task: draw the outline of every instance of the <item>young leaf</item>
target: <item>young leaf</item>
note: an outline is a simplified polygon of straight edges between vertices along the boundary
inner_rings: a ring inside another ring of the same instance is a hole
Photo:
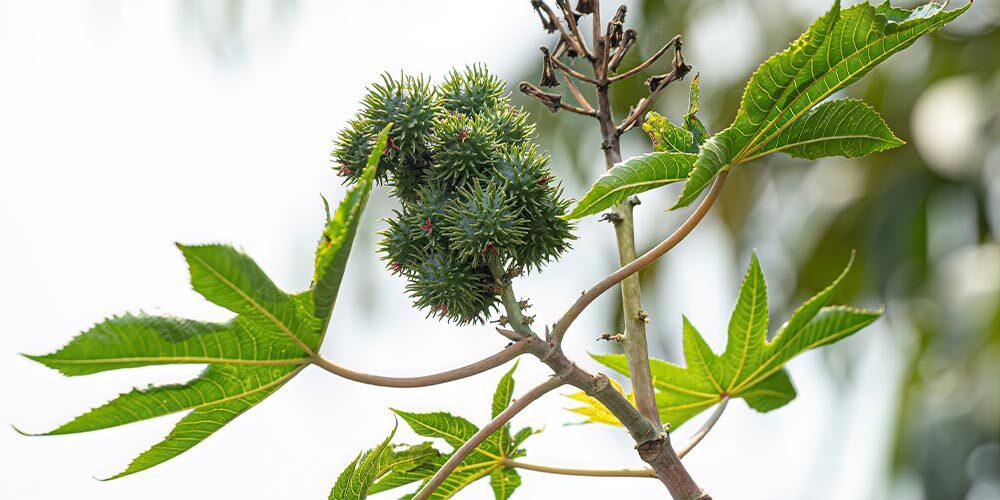
[[[765,412],[781,407],[795,398],[796,390],[783,366],[793,357],[807,350],[835,342],[858,331],[876,320],[882,312],[827,305],[842,283],[851,263],[831,285],[801,305],[770,342],[766,340],[768,317],[766,288],[756,255],[754,255],[740,289],[736,306],[730,319],[727,346],[722,356],[715,354],[698,331],[684,318],[683,343],[686,368],[658,359],[649,360],[657,402],[663,421],[675,428],[726,397],[743,399],[755,410]],[[623,355],[594,355],[596,360],[618,372],[628,375],[627,361]],[[592,406],[585,411],[594,413],[604,409],[595,402],[589,402]]]
[[[842,11],[837,0],[830,11],[815,21],[809,29],[786,50],[773,56],[761,65],[750,79],[735,119],[730,127],[709,139],[703,146],[691,175],[675,208],[690,205],[722,169],[745,162],[777,149],[776,142],[788,129],[794,127],[812,109],[834,93],[859,79],[891,55],[913,44],[919,37],[937,30],[966,11],[972,3],[951,11],[943,11],[940,4],[933,2],[913,10],[894,8],[885,3],[877,7],[864,2]],[[884,140],[866,144],[860,141],[838,150],[860,155],[898,145],[894,137],[885,142],[885,134],[877,130],[879,123],[855,123],[839,113],[830,117],[835,122],[846,121],[837,131],[841,134],[860,136],[873,135]],[[814,138],[822,137],[822,131],[801,127],[800,136]],[[813,156],[821,150],[812,149],[808,153]],[[834,154],[843,154],[834,148]],[[823,122],[813,121],[814,126]]]
[[[395,427],[389,436],[376,447],[361,454],[350,464],[346,467],[337,480],[329,495],[330,500],[364,499],[368,496],[371,485],[377,480],[394,471],[405,473],[413,470],[439,457],[440,453],[428,443],[407,447],[395,448],[389,444],[396,431]]]
[[[666,118],[655,112],[650,112],[643,124],[643,129],[649,136],[656,152],[697,154],[699,147],[692,132],[685,127],[676,126]]]
[[[534,432],[531,428],[522,429],[514,437],[510,436],[509,423],[489,437],[462,461],[456,469],[434,493],[430,498],[437,499],[450,498],[472,482],[488,476],[497,500],[506,500],[520,484],[520,477],[514,469],[505,465],[504,460],[524,456],[524,450],[519,448],[522,442]],[[393,409],[395,413],[400,417],[420,436],[442,439],[456,450],[472,437],[480,429],[466,419],[443,412],[425,413],[412,413]],[[395,470],[385,475],[368,489],[368,494],[374,494],[417,482],[429,480],[448,459],[450,455],[429,460],[408,470]],[[492,414],[494,418],[510,404],[514,387],[513,374],[517,364],[501,378],[493,397]]]
[[[108,428],[179,412],[188,411],[165,438],[134,459],[125,470],[109,479],[114,479],[153,467],[190,449],[280,388],[309,364],[311,355],[319,349],[329,315],[321,316],[316,313],[316,303],[332,305],[363,206],[367,198],[381,149],[373,153],[360,183],[352,189],[323,234],[327,244],[319,250],[316,293],[326,298],[316,302],[313,290],[293,295],[281,291],[250,257],[226,245],[178,246],[189,265],[192,287],[211,302],[237,314],[236,318],[220,324],[165,317],[128,315],[111,318],[86,331],[52,354],[27,357],[70,376],[86,375],[109,370],[164,364],[208,364],[207,369],[188,383],[136,389],[100,406],[45,434],[67,434]]]
[[[643,125],[643,129],[650,137],[656,152],[668,152],[697,154],[701,146],[708,136],[708,132],[696,115],[699,110],[699,74],[693,78],[690,89],[689,108],[684,118],[682,126],[675,125],[666,118],[655,112],[649,112],[647,118]]]
[[[684,119],[683,128],[691,133],[696,147],[695,153],[705,141],[709,135],[706,128],[696,115],[699,110],[700,80],[700,75],[696,74],[692,80],[689,99],[689,109],[687,114]]]
[[[693,154],[658,152],[631,158],[616,165],[597,180],[590,189],[565,218],[570,219],[578,219],[585,216],[598,213],[625,199],[629,196],[675,182],[686,180],[697,157]]]

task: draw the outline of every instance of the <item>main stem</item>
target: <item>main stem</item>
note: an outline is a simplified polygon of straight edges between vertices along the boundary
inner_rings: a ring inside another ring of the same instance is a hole
[[[707,500],[711,498],[700,489],[687,472],[670,443],[669,437],[658,423],[654,424],[638,412],[620,391],[614,388],[607,377],[603,374],[593,375],[580,368],[564,354],[560,343],[538,337],[524,320],[520,305],[510,283],[502,283],[501,300],[513,331],[505,333],[509,338],[530,341],[529,352],[549,367],[557,377],[600,401],[626,428],[636,443],[636,448],[642,460],[649,464],[656,476],[666,487],[675,500]],[[491,262],[491,270],[499,282],[504,280],[500,265]]]
[[[625,278],[620,284],[621,290],[625,335],[624,345],[632,384],[638,408],[641,414],[657,426],[661,425],[660,415],[656,404],[650,371],[645,322],[642,312],[640,282],[637,273]],[[610,103],[607,74],[601,69],[597,75],[598,113],[604,155],[607,170],[621,161],[620,140],[615,126]],[[636,252],[633,211],[633,204],[627,199],[615,205],[614,211],[617,216],[613,222],[618,250],[620,267],[624,267],[636,259]],[[596,64],[594,68],[605,68],[604,64]]]

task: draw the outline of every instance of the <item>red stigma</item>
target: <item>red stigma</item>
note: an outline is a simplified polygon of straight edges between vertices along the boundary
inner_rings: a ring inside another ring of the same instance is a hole
[[[387,140],[386,146],[383,152],[384,155],[387,155],[392,149],[399,150],[399,147],[393,137],[389,136]]]
[[[427,217],[425,224],[418,227],[421,229],[427,232],[427,235],[430,236],[432,235],[434,227],[430,219],[428,218]]]

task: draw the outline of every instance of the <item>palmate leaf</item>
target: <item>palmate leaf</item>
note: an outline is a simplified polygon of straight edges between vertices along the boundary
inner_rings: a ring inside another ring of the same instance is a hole
[[[598,213],[625,199],[629,196],[675,182],[686,180],[697,157],[695,154],[680,153],[656,152],[650,154],[634,157],[617,164],[599,178],[590,189],[565,218],[573,220]]]
[[[72,377],[110,370],[164,364],[207,364],[207,368],[197,377],[187,383],[135,389],[44,434],[49,435],[76,433],[104,429],[179,412],[188,412],[164,439],[135,458],[124,471],[108,479],[113,479],[153,467],[190,449],[280,388],[310,363],[310,356],[319,349],[346,260],[371,182],[362,182],[351,189],[334,218],[329,221],[319,253],[316,286],[305,292],[293,295],[281,291],[249,256],[226,245],[178,246],[189,265],[192,287],[209,301],[237,314],[231,321],[215,323],[140,314],[112,317],[89,329],[52,354],[28,357]],[[364,176],[370,179],[384,148],[375,148]],[[326,307],[319,314],[315,295],[320,294]]]
[[[512,436],[509,423],[493,434],[467,456],[456,469],[432,495],[433,500],[450,498],[470,484],[489,475],[496,500],[504,500],[510,497],[521,481],[516,469],[504,465],[504,460],[522,457],[525,452],[520,447],[524,440],[536,432],[529,428],[522,429]],[[394,409],[394,413],[400,417],[419,435],[443,440],[456,451],[480,429],[466,419],[445,412],[413,413]],[[419,482],[423,483],[430,479],[449,458],[450,454],[433,458],[407,470],[393,470],[384,475],[367,490],[368,494],[374,494]],[[491,414],[494,418],[510,405],[514,387],[513,374],[517,364],[501,378],[494,395]]]
[[[825,155],[859,156],[897,146],[902,143],[885,130],[884,123],[874,112],[849,103],[826,108],[819,117],[808,112],[833,94],[859,79],[891,55],[912,45],[919,37],[937,30],[966,11],[972,3],[951,11],[943,11],[943,4],[932,2],[913,10],[890,7],[887,2],[876,7],[866,2],[841,10],[838,0],[827,13],[815,21],[809,29],[786,50],[771,57],[758,68],[747,85],[736,117],[731,126],[709,139],[702,147],[693,171],[675,208],[686,206],[695,200],[721,170],[782,149],[780,142],[803,141],[822,142],[822,146],[784,148],[790,153],[809,158]],[[839,124],[832,130],[818,126],[829,123]],[[851,113],[862,113],[861,118]]]
[[[851,335],[874,322],[882,312],[828,305],[851,267],[850,262],[832,284],[797,308],[771,341],[767,341],[768,313],[766,285],[756,255],[754,255],[741,286],[737,302],[730,319],[726,349],[721,356],[714,353],[694,326],[684,317],[683,344],[686,366],[682,367],[662,360],[650,359],[650,365],[657,402],[663,421],[675,428],[726,397],[744,399],[750,407],[761,412],[767,412],[785,405],[797,394],[784,366],[790,359],[804,351],[832,343]],[[627,360],[621,355],[594,355],[597,361],[623,374],[628,374]],[[618,425],[617,421],[606,422]]]

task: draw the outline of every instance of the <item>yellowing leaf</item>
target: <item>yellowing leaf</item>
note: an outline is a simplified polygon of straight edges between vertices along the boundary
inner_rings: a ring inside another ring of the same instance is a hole
[[[600,423],[617,426],[622,426],[619,420],[601,403],[596,398],[592,397],[581,391],[566,396],[585,405],[573,408],[566,408],[570,411],[587,417],[586,422]],[[625,394],[621,385],[613,379],[608,379],[613,387],[620,393]],[[634,391],[626,394],[626,399],[634,406],[636,406]]]

